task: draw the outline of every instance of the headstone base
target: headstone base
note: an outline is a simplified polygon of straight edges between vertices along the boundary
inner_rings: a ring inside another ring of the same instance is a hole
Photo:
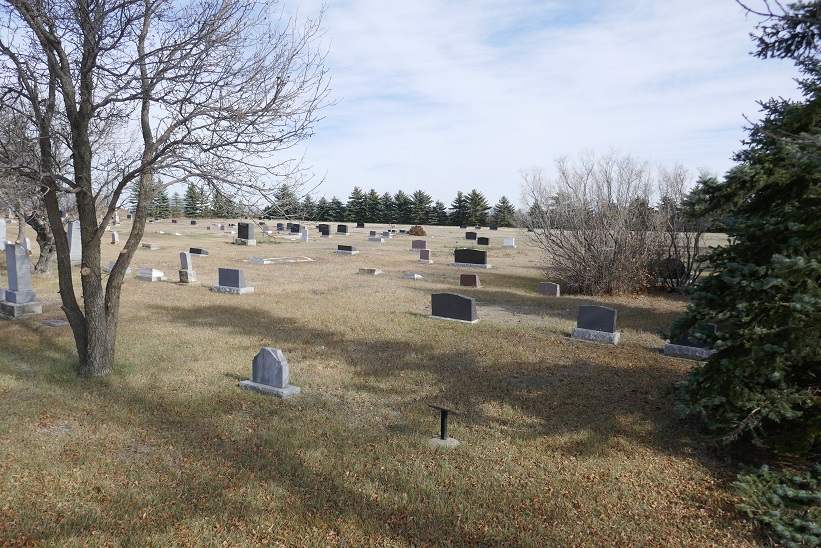
[[[571,333],[571,338],[576,339],[597,342],[617,345],[620,339],[620,333],[616,332],[612,333],[608,332],[592,330],[575,327],[573,327]]]
[[[183,284],[192,283],[197,281],[196,275],[194,270],[181,269],[179,272],[179,281]]]
[[[480,268],[485,269],[489,269],[493,266],[489,264],[460,263],[456,262],[451,262],[450,266],[465,267]]]
[[[516,248],[518,246],[514,245],[505,245],[501,246],[504,248],[508,248],[508,249],[512,248]]]
[[[384,243],[384,238],[376,237],[369,237],[368,240],[370,242]]]
[[[457,439],[450,437],[444,440],[439,437],[435,437],[428,440],[428,445],[432,447],[452,448],[457,446],[461,443]]]
[[[681,345],[670,343],[666,343],[664,347],[663,353],[665,356],[695,360],[707,360],[715,351],[710,349]]]
[[[251,239],[235,238],[234,243],[237,245],[255,246],[257,245],[257,241],[255,239]]]
[[[4,294],[5,296],[5,301],[15,304],[24,304],[30,302],[36,302],[36,293],[32,290],[28,289],[26,290],[6,290]]]
[[[336,250],[336,253],[342,254],[346,254],[351,255],[359,254],[359,251],[357,250],[352,251],[340,250]]]
[[[433,262],[433,260],[427,260],[421,259],[416,262],[423,264],[432,264]]]
[[[285,398],[299,394],[301,390],[298,386],[291,385],[281,388],[255,382],[251,380],[244,380],[239,382],[238,386],[244,389],[254,391],[266,395],[272,395],[281,398]]]
[[[62,327],[71,325],[67,320],[57,319],[48,319],[41,322],[41,323],[50,327]]]
[[[404,275],[403,273],[403,278],[414,280],[424,279],[423,278],[423,276],[415,273],[405,273]]]
[[[247,287],[239,288],[227,286],[215,285],[211,287],[211,291],[220,293],[241,294],[253,293],[255,288],[251,287]]]
[[[430,318],[441,320],[457,322],[463,323],[474,324],[479,322],[479,319],[478,319],[471,321],[445,317],[431,315]]]
[[[19,304],[5,301],[0,301],[0,316],[4,319],[14,320],[42,313],[42,304],[36,301]]]
[[[167,277],[165,276],[145,276],[137,275],[135,279],[148,282],[167,281]]]

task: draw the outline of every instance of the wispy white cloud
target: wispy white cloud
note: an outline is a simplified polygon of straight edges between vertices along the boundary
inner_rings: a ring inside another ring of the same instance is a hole
[[[778,95],[795,96],[795,69],[787,62],[757,60],[748,55],[753,46],[748,36],[755,24],[733,0],[603,1],[587,2],[524,0],[508,1],[421,0],[399,3],[370,0],[331,0],[327,5],[325,39],[330,48],[328,61],[338,105],[328,110],[315,135],[306,145],[307,160],[328,180],[317,192],[345,200],[354,186],[385,192],[424,190],[449,204],[458,190],[480,189],[493,203],[502,195],[518,199],[519,168],[538,165],[550,170],[554,158],[591,148],[603,151],[613,147],[655,163],[681,163],[695,172],[701,166],[721,174],[732,165],[730,158],[745,135],[743,115],[757,116],[756,100]],[[318,2],[299,2],[301,14],[318,13]]]

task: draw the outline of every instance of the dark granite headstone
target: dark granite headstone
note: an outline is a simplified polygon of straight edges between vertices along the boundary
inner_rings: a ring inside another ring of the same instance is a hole
[[[707,324],[700,324],[691,330],[687,331],[671,343],[678,345],[700,348],[707,348],[707,341],[701,341],[695,337],[695,333],[700,332],[709,335],[714,335],[716,332],[716,324],[711,323]]]
[[[478,320],[475,299],[454,293],[435,293],[431,295],[432,316],[469,322],[474,322]]]
[[[356,228],[365,228],[365,223],[363,222],[357,222]]]
[[[250,223],[240,222],[238,225],[238,238],[246,240],[254,240],[254,225]]]
[[[460,286],[471,287],[481,287],[479,276],[475,274],[460,274]]]
[[[477,240],[477,244],[480,245],[488,246],[490,245],[490,241],[488,237],[478,237]]]
[[[290,230],[290,232],[296,234],[300,234],[301,232],[301,226],[298,224],[292,224]]]
[[[197,225],[197,221],[195,220],[191,220],[190,223],[191,226],[195,226]]]
[[[176,219],[172,219],[171,222],[173,224],[177,224],[178,222],[178,220]]]
[[[482,250],[466,248],[454,249],[454,262],[472,264],[483,265],[487,264],[487,250]]]
[[[353,252],[358,250],[353,246],[349,245],[338,245],[338,251],[342,251]]]
[[[348,225],[340,224],[338,225],[337,226],[337,233],[340,234],[347,234],[348,232]]]
[[[277,231],[283,231],[284,229],[284,224],[280,222],[281,223],[277,223],[276,228]]]
[[[373,230],[369,231],[369,237],[377,237],[377,231]]]
[[[208,256],[208,251],[204,249],[200,248],[190,248],[188,252],[192,255],[201,256]]]
[[[237,288],[242,288],[246,287],[243,269],[218,268],[218,275],[219,285],[222,286]]]
[[[497,225],[490,225],[490,230],[498,230],[498,229]]]
[[[127,220],[131,220],[132,218],[132,214],[127,214],[127,217],[126,215]]]
[[[470,240],[476,240],[477,238],[477,233],[475,232],[466,232],[465,239]]]
[[[538,292],[543,295],[556,297],[560,296],[560,285],[552,282],[540,282],[539,285]]]
[[[467,225],[460,225],[460,229],[466,229],[467,227]]]
[[[617,310],[597,305],[581,305],[578,312],[577,327],[584,329],[609,333],[616,333]]]

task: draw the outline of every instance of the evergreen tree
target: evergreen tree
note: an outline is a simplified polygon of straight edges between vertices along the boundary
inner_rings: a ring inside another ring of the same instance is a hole
[[[308,220],[316,220],[316,209],[317,205],[314,201],[310,195],[306,195],[301,205],[301,215],[303,219]]]
[[[773,448],[794,453],[818,453],[821,448],[821,228],[821,71],[818,63],[819,3],[788,5],[789,16],[769,20],[759,39],[757,56],[794,58],[805,77],[800,85],[804,95],[802,103],[773,98],[762,104],[765,116],[750,132],[745,148],[735,156],[739,164],[728,172],[723,182],[705,183],[703,211],[731,211],[724,223],[733,243],[713,251],[709,258],[712,273],[697,283],[687,315],[673,324],[674,335],[702,322],[719,322],[715,355],[691,371],[689,378],[675,392],[679,411],[702,415],[716,432],[729,440],[746,434]]]
[[[412,201],[410,197],[401,190],[398,190],[394,197],[394,201],[396,213],[396,223],[410,223],[412,214]]]
[[[469,224],[470,212],[470,204],[467,196],[465,196],[460,190],[450,207],[451,211],[450,219],[452,224],[460,226]]]
[[[170,215],[170,201],[166,189],[162,188],[160,181],[155,181],[155,189],[154,196],[149,206],[148,215],[149,217],[162,218],[168,218]]]
[[[393,224],[397,222],[396,209],[395,203],[392,196],[388,193],[384,193],[380,198],[379,213],[379,220],[378,222],[386,224]]]
[[[493,217],[496,225],[502,227],[512,227],[514,223],[515,208],[504,195],[503,195],[493,209]]]
[[[320,221],[331,221],[332,219],[330,204],[327,199],[323,196],[317,201],[315,209],[315,220]]]
[[[214,195],[211,205],[209,215],[213,218],[229,218],[230,208],[230,201],[221,192],[217,191]]]
[[[178,217],[182,215],[184,203],[178,192],[175,191],[171,199],[170,204],[170,210],[169,212],[171,217]]]
[[[334,196],[329,203],[329,210],[330,220],[337,222],[344,222],[346,218],[346,208],[344,204],[335,196]]]
[[[202,200],[202,193],[198,190],[194,184],[189,184],[183,199],[183,213],[186,217],[193,218],[197,218],[202,217],[203,213]]]
[[[364,222],[372,223],[379,222],[380,202],[380,198],[377,192],[373,189],[371,189],[366,196],[365,201],[365,215]]]
[[[475,225],[485,225],[487,220],[487,212],[491,209],[484,195],[475,189],[473,189],[467,197],[469,210],[468,224]]]
[[[366,217],[366,196],[362,190],[357,186],[355,186],[349,198],[346,208],[346,218],[348,221],[355,222],[364,221]]]
[[[430,218],[432,223],[441,226],[445,226],[449,224],[449,218],[445,204],[439,200],[437,200],[431,209]]]
[[[411,197],[411,210],[409,223],[418,224],[426,224],[430,222],[430,210],[432,202],[431,196],[421,190],[416,190]]]

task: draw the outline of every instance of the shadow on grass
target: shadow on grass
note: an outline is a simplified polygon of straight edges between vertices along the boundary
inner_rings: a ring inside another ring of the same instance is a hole
[[[359,373],[354,389],[393,399],[402,416],[414,417],[418,408],[441,401],[419,402],[413,387],[386,387],[381,381],[409,372],[423,372],[442,384],[441,398],[465,413],[464,421],[475,435],[487,433],[485,429],[504,425],[509,436],[552,438],[552,448],[574,456],[599,455],[618,450],[615,438],[627,438],[669,454],[679,454],[686,445],[667,402],[663,402],[658,390],[680,379],[680,370],[666,365],[619,367],[618,362],[628,356],[619,349],[605,349],[549,337],[543,342],[553,349],[543,358],[536,354],[522,362],[499,355],[491,368],[478,349],[441,350],[414,338],[352,342],[339,333],[314,329],[263,310],[250,315],[242,305],[200,306],[194,315],[189,307],[158,304],[148,306],[171,322],[197,329],[233,330],[237,333],[268,338],[274,325],[279,339],[324,348],[323,353],[352,367]],[[205,396],[196,401],[184,401],[124,386],[92,385],[86,392],[95,408],[115,407],[141,419],[145,429],[186,449],[183,461],[153,456],[162,478],[175,478],[171,485],[157,485],[181,503],[169,510],[172,522],[196,516],[218,516],[225,522],[240,520],[257,511],[252,500],[240,505],[233,494],[240,482],[253,482],[280,486],[290,493],[288,512],[300,522],[308,516],[334,531],[342,518],[361,524],[366,534],[381,534],[413,544],[517,544],[520,533],[511,530],[489,536],[479,530],[454,525],[453,507],[444,504],[400,509],[384,498],[368,497],[347,483],[344,474],[319,472],[299,452],[304,450],[321,452],[325,444],[322,431],[301,416],[294,408],[317,400],[268,401],[248,416],[257,422],[274,421],[281,425],[273,434],[257,426],[242,436],[226,436],[219,406]],[[63,538],[67,532],[85,532],[89,523],[115,537],[134,508],[151,507],[152,495],[143,489],[137,495],[126,489],[116,491],[108,507],[126,514],[109,520],[92,509],[74,508],[67,522],[43,521],[34,540],[51,541]],[[520,427],[492,409],[507,406],[527,416],[534,425]],[[390,479],[394,491],[410,493],[425,489],[413,484],[410,477]],[[441,327],[466,336],[492,336],[493,329],[471,333],[468,326],[445,324]],[[551,354],[565,350],[576,356],[560,364],[552,363]],[[289,435],[302,441],[277,443],[271,435]],[[408,436],[417,429],[411,425],[401,425],[393,431]],[[137,527],[149,531],[157,515]],[[236,394],[234,401],[260,401]],[[157,521],[158,529],[169,527],[168,521]],[[228,373],[224,376],[234,381],[244,377]],[[59,388],[59,378],[44,378]],[[214,461],[225,463],[215,471]],[[193,408],[213,411],[192,413]]]

